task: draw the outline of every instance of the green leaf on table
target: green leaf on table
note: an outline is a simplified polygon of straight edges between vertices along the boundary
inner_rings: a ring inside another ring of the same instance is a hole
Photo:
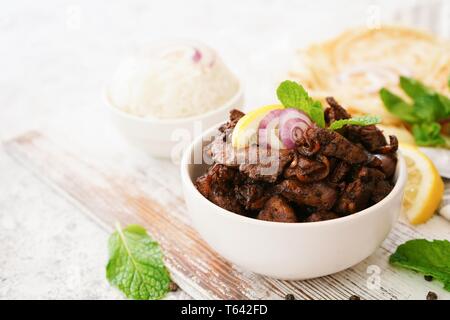
[[[317,125],[321,127],[325,127],[325,123],[324,112],[321,103],[312,99],[301,85],[293,81],[287,80],[281,83],[277,89],[277,96],[281,103],[287,108],[295,108],[300,110],[306,113]]]
[[[438,240],[428,241],[424,239],[417,239],[408,241],[398,247],[394,253],[390,257],[389,261],[392,265],[409,269],[419,272],[425,275],[431,276],[444,284],[444,289],[450,292],[450,242],[446,240]]]
[[[140,300],[159,299],[165,296],[169,290],[170,278],[169,274],[163,262],[163,255],[158,243],[152,240],[148,235],[143,227],[136,225],[131,225],[123,229],[119,226],[116,227],[116,231],[110,236],[108,244],[109,250],[109,260],[106,269],[107,280],[114,286],[118,288],[129,298]]]
[[[364,116],[355,117],[348,119],[343,119],[335,121],[334,122],[330,124],[329,129],[333,130],[337,130],[345,126],[346,125],[350,125],[365,126],[379,124],[381,121],[381,117],[379,116],[366,115]]]
[[[412,128],[413,135],[417,144],[421,146],[445,146],[446,142],[441,133],[441,127],[439,123],[435,122],[427,123],[414,124]]]
[[[418,119],[414,112],[413,107],[406,102],[400,97],[396,95],[387,89],[383,88],[380,91],[380,96],[385,106],[388,111],[402,120],[409,123],[414,123],[418,121]]]

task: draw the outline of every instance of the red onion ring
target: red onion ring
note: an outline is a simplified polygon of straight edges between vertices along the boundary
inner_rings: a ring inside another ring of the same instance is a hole
[[[276,109],[278,110],[273,110],[268,113],[260,122],[259,127],[259,129],[263,129],[267,128],[267,127],[271,121],[275,119],[278,121],[280,116],[284,110],[282,109]]]
[[[311,126],[313,125],[313,123],[306,113],[297,109],[292,108],[289,108],[282,110],[283,111],[281,115],[280,116],[280,127],[282,127],[285,123],[291,119],[297,119],[297,118],[302,120]]]
[[[270,137],[271,131],[276,130],[279,126],[280,120],[280,116],[284,110],[279,109],[281,110],[273,110],[268,113],[260,122],[258,130],[258,142],[261,148],[262,147],[271,147],[270,141]]]
[[[294,148],[296,144],[295,141],[299,139],[306,131],[310,126],[309,124],[302,119],[298,118],[292,118],[287,121],[281,126],[279,130],[280,138],[286,148],[290,149]]]
[[[297,109],[287,108],[288,109],[271,110],[261,121],[258,130],[258,142],[260,146],[271,147],[270,142],[270,136],[273,130],[278,129],[278,136],[285,148],[290,149],[295,148],[295,141],[299,139],[303,135],[306,130],[314,125],[310,118],[303,112]]]
[[[289,108],[284,110],[280,117],[279,132],[281,141],[282,141],[286,148],[291,149],[295,147],[295,141],[301,138],[308,128],[313,126],[313,123],[309,117],[303,112],[297,109]]]

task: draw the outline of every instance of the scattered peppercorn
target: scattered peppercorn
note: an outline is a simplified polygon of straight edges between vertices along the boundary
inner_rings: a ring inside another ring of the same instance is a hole
[[[286,294],[285,299],[286,300],[295,300],[295,296],[292,294]]]
[[[357,295],[354,295],[350,296],[349,300],[361,300],[361,298]]]
[[[177,291],[179,287],[178,286],[175,282],[171,281],[169,284],[169,289],[172,293],[173,292]]]
[[[424,278],[426,281],[432,281],[433,280],[433,276],[429,275],[425,275]]]
[[[437,300],[438,298],[437,294],[435,292],[429,291],[426,297],[427,300]]]

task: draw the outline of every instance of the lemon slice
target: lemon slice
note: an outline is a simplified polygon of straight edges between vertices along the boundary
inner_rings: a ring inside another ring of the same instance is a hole
[[[256,142],[257,131],[260,123],[263,118],[271,111],[275,110],[284,109],[284,106],[280,105],[268,105],[256,109],[249,112],[239,120],[235,127],[233,131],[232,138],[232,146],[235,148],[244,148],[252,142]]]
[[[411,223],[416,224],[424,223],[432,216],[438,207],[442,198],[444,190],[444,184],[435,166],[429,158],[415,146],[408,144],[400,144],[400,150],[405,159],[408,173],[408,180],[405,189],[405,194],[403,204],[403,211],[406,215]]]

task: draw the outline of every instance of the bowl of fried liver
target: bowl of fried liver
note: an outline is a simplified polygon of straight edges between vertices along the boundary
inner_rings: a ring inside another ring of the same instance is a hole
[[[397,140],[391,136],[389,142],[375,126],[348,126],[337,132],[318,127],[310,128],[294,150],[275,150],[264,155],[268,161],[250,162],[251,147],[239,151],[233,150],[229,144],[231,134],[235,124],[243,114],[235,109],[227,122],[210,129],[192,143],[183,156],[181,167],[181,175],[186,203],[195,228],[206,242],[227,260],[252,272],[280,279],[293,280],[313,278],[332,274],[353,266],[371,255],[388,235],[400,213],[407,174],[404,160],[397,151]],[[329,99],[329,108],[325,111],[327,122],[345,117],[345,111],[333,99]],[[268,170],[268,164],[277,163],[274,169]],[[263,157],[256,151],[259,161]]]

